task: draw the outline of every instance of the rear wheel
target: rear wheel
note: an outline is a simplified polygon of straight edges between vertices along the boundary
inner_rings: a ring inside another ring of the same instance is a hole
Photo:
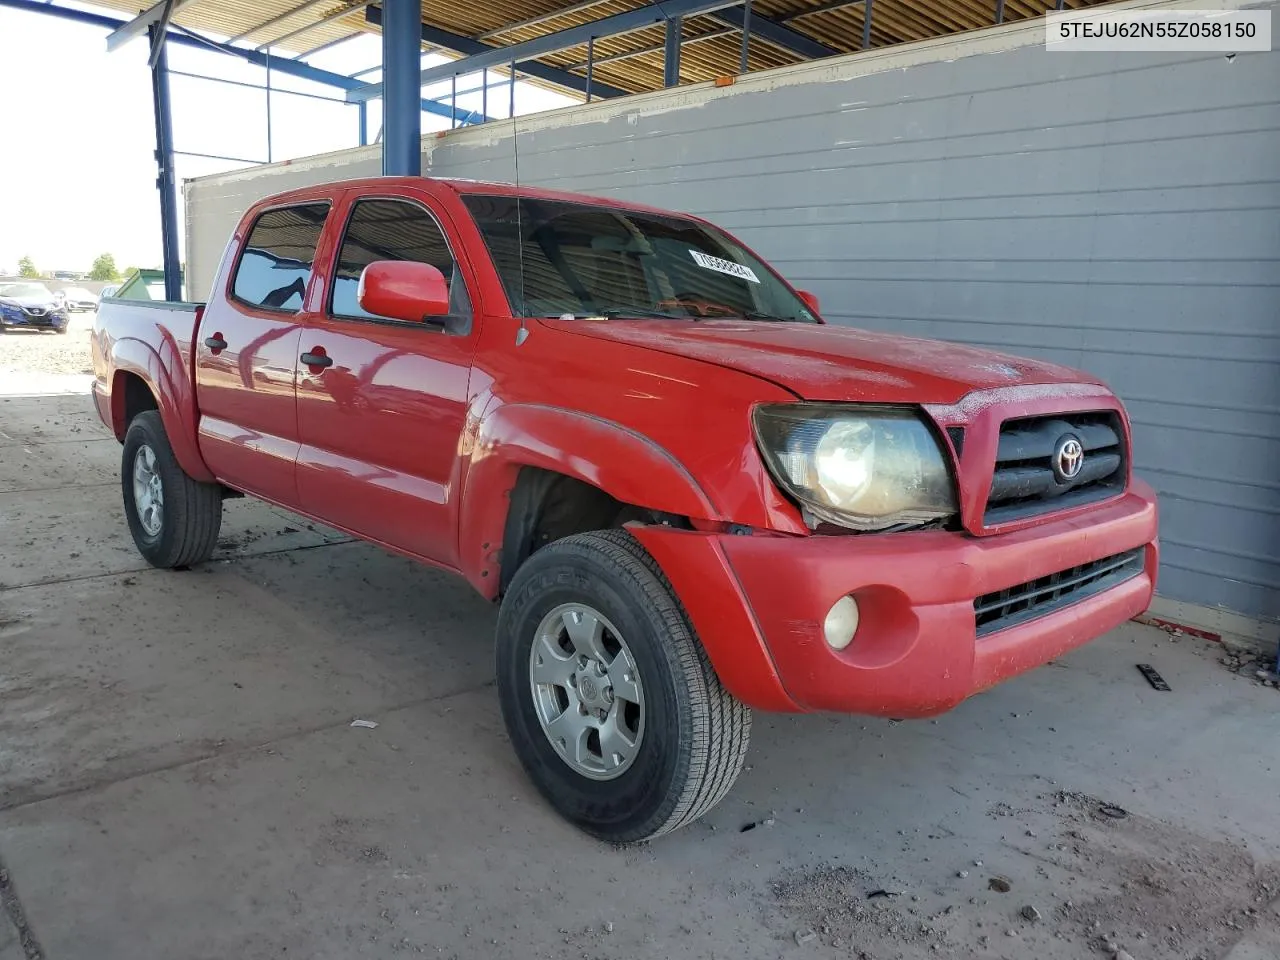
[[[613,530],[572,536],[541,549],[519,569],[501,606],[497,643],[497,678],[504,718],[516,753],[537,787],[560,813],[591,835],[617,843],[641,842],[695,821],[726,794],[742,767],[749,739],[750,711],[723,688],[669,584],[652,558],[626,531]]]
[[[222,514],[222,494],[219,485],[198,482],[186,475],[174,456],[158,411],[147,411],[137,415],[130,424],[125,438],[122,462],[122,487],[125,510],[130,530],[139,552],[153,566],[164,568],[188,566],[208,559],[216,545]]]

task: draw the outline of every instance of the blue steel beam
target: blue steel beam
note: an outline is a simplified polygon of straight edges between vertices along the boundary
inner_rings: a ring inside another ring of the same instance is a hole
[[[317,68],[293,59],[270,57],[265,53],[233,46],[206,38],[181,28],[171,28],[166,36],[166,42],[206,50],[211,50],[239,58],[261,67],[267,67],[269,61],[271,70],[340,89],[349,93],[366,85],[357,79]],[[0,6],[38,14],[48,15],[112,30],[122,27],[127,21],[112,17],[34,0],[0,0]],[[434,115],[449,118],[454,116],[454,111],[447,105],[434,100],[422,99],[422,110]],[[483,118],[476,112],[467,111],[458,114],[462,123],[482,122]]]
[[[430,45],[462,54],[469,57],[493,51],[505,51],[493,67],[509,67],[512,59],[504,53],[511,48],[499,47],[423,23],[421,30],[422,40]],[[562,69],[534,62],[526,62],[519,65],[519,72],[529,77],[586,94],[586,79]],[[627,95],[629,91],[596,81],[592,81],[592,99]],[[382,10],[375,6],[366,9],[366,21],[372,25],[382,26]],[[446,72],[441,79],[447,79],[453,72]]]
[[[765,40],[808,59],[818,59],[838,54],[838,50],[815,40],[789,27],[752,10],[749,21],[751,37]],[[717,11],[710,16],[741,31],[746,20],[745,9],[739,6]]]
[[[424,86],[457,75],[527,61],[585,44],[591,39],[628,33],[678,17],[707,13],[736,5],[733,0],[655,0],[646,5],[509,46],[491,47],[460,60],[427,68],[420,73],[420,81]],[[373,99],[382,95],[382,83],[364,85],[347,93],[348,100],[352,102]]]
[[[682,18],[676,17],[668,20],[666,26],[664,49],[664,86],[668,88],[678,86],[680,81],[680,53],[682,26]]]
[[[182,299],[182,283],[178,244],[176,181],[167,57],[167,45],[163,24],[168,20],[167,11],[165,16],[147,27],[151,37],[152,53],[150,64],[152,79],[154,118],[156,131],[156,158],[158,166],[157,186],[160,193],[162,254],[165,294],[165,300],[178,301]]]
[[[384,176],[421,176],[421,112],[417,107],[421,92],[417,76],[420,66],[420,40],[418,34],[422,14],[420,0],[384,0],[386,29],[382,31],[384,93],[384,138],[382,146],[382,172]],[[451,102],[456,106],[456,92]]]
[[[192,1],[189,0],[160,0],[128,22],[122,21],[119,26],[110,33],[106,39],[108,53],[113,51],[133,39],[149,32],[151,25],[162,24],[162,29],[167,26],[169,18],[176,9]]]

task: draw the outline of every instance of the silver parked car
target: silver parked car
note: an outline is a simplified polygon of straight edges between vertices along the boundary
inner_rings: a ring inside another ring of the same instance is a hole
[[[99,297],[88,290],[80,287],[70,287],[62,291],[64,297],[63,301],[68,311],[91,311],[98,309]]]

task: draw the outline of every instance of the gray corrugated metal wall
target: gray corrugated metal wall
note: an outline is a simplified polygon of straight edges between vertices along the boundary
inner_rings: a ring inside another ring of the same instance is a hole
[[[817,292],[831,321],[989,346],[1084,368],[1106,379],[1126,402],[1135,423],[1136,467],[1162,495],[1164,558],[1159,592],[1169,597],[1273,619],[1280,610],[1280,53],[1224,55],[1048,54],[1038,45],[844,79],[790,84],[646,112],[639,108],[600,122],[533,123],[520,137],[520,182],[620,197],[705,215],[743,237],[798,285]],[[495,123],[482,136],[449,137],[428,146],[433,175],[513,180],[511,128]]]

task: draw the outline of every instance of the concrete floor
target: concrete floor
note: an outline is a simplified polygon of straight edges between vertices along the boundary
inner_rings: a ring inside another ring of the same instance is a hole
[[[699,824],[640,849],[610,849],[581,835],[554,816],[524,778],[506,742],[490,677],[494,611],[459,582],[252,501],[230,501],[216,561],[188,573],[151,571],[134,552],[119,505],[117,443],[98,425],[83,395],[0,398],[0,863],[0,960],[311,957],[872,957],[1099,957],[1108,938],[1139,960],[1280,958],[1280,737],[1276,737],[1277,692],[1225,671],[1210,645],[1130,624],[1071,656],[975,699],[939,720],[898,723],[844,716],[757,716],[749,766],[727,800]],[[1157,694],[1133,667],[1151,661],[1174,688]],[[1101,814],[1103,802],[1129,811],[1123,820]],[[350,728],[352,718],[377,720],[377,729]],[[993,876],[1009,880],[1010,893],[991,890]]]

